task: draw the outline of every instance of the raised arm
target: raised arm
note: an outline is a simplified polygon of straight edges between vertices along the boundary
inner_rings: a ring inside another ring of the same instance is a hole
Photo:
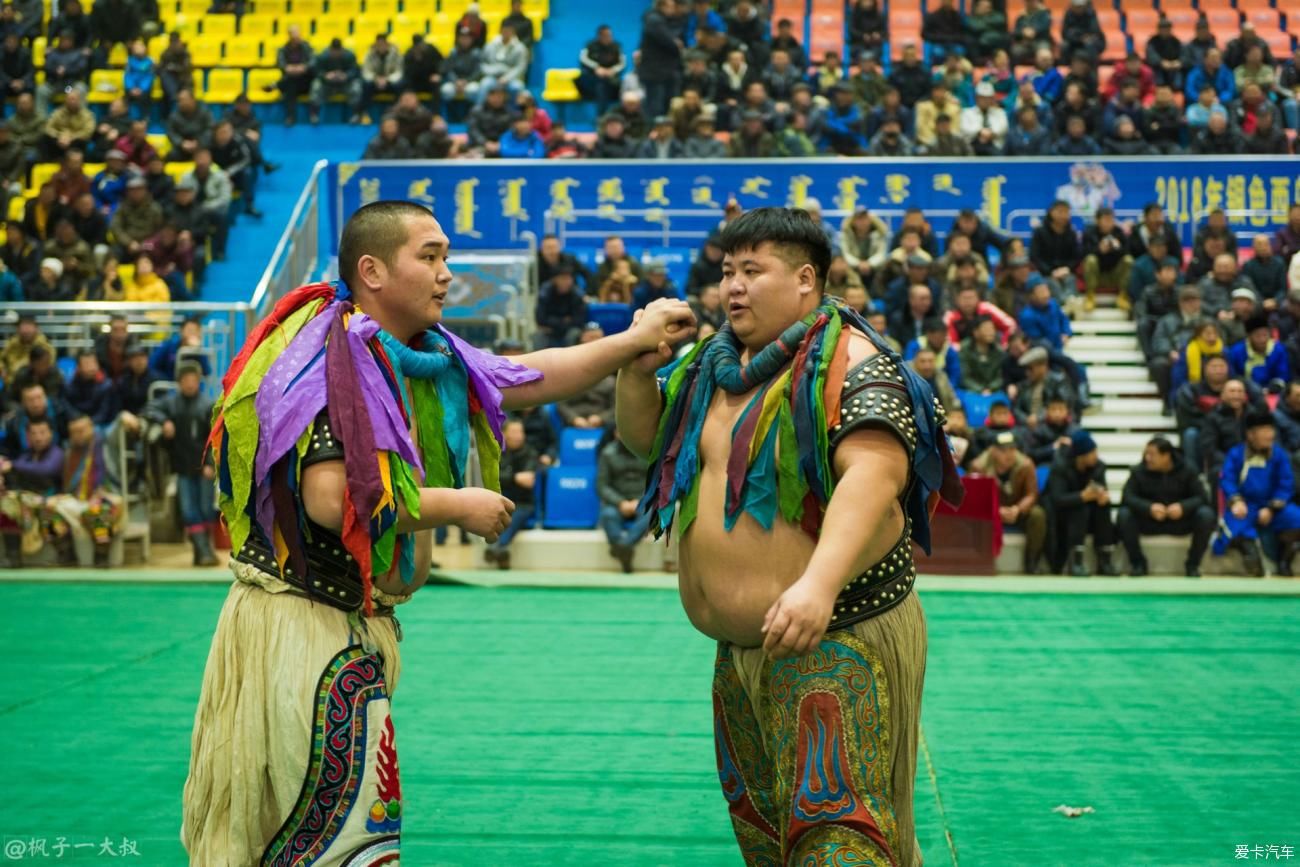
[[[655,302],[634,318],[633,325],[625,332],[581,345],[543,350],[525,355],[515,360],[542,373],[543,379],[503,390],[503,406],[508,410],[549,403],[576,395],[648,353],[670,358],[673,347],[690,337],[694,332],[694,316],[687,302],[677,300],[663,299]]]

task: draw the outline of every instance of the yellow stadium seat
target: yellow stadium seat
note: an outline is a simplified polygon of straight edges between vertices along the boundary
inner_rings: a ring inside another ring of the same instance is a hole
[[[270,14],[278,17],[282,17],[288,13],[288,0],[256,0],[255,5],[257,14]]]
[[[8,220],[13,221],[22,221],[25,211],[25,206],[28,199],[26,197],[15,195],[10,200],[8,210]]]
[[[135,287],[135,267],[135,263],[119,263],[118,268],[118,275],[122,282],[124,288],[128,287]]]
[[[236,17],[232,14],[210,14],[201,18],[201,30],[204,37],[225,40],[230,40],[234,37],[236,28]]]
[[[310,39],[312,46],[318,51],[324,51],[333,39],[337,38],[341,40],[349,38],[348,21],[316,20],[315,31]]]
[[[125,67],[128,57],[126,46],[121,43],[115,43],[111,49],[107,61],[109,66],[118,68]]]
[[[581,71],[576,68],[551,68],[546,71],[545,87],[541,99],[554,103],[563,103],[580,101],[581,95],[577,88],[576,83]]]
[[[106,168],[104,163],[83,163],[83,172],[85,176],[92,179]]]
[[[537,42],[543,38],[543,23],[547,17],[545,13],[539,12],[526,11],[524,16],[529,19],[533,26],[533,33],[534,41]]]
[[[244,91],[244,69],[218,68],[209,70],[202,99],[206,103],[223,105],[232,103],[239,94]]]
[[[194,20],[198,20],[203,18],[207,15],[207,11],[211,5],[210,0],[179,0],[178,5],[178,11],[180,15],[186,16]],[[220,17],[222,16],[214,15],[210,17]]]
[[[269,14],[258,13],[245,15],[240,22],[240,36],[261,40],[275,35],[276,16]]]
[[[499,32],[500,24],[507,13],[481,13],[481,17],[485,24],[487,34],[489,39],[494,38]]]
[[[148,43],[148,55],[157,62],[160,62],[163,53],[169,45],[169,36],[166,34],[160,34],[151,38]]]
[[[352,20],[356,23],[361,23],[356,19],[360,19],[362,14],[362,5],[361,0],[329,0],[329,16],[342,19]]]
[[[409,34],[416,33],[424,34],[429,31],[430,25],[428,17],[405,12],[394,15],[391,20],[393,32],[401,32]]]
[[[250,101],[256,104],[266,104],[280,101],[280,94],[274,90],[268,92],[263,88],[276,85],[280,78],[280,70],[273,68],[255,68],[248,71],[247,86],[247,91]]]
[[[372,16],[379,19],[393,19],[398,13],[398,5],[396,0],[366,0],[365,4],[365,8],[367,16]]]
[[[356,19],[353,23],[353,38],[367,49],[372,45],[378,35],[382,33],[388,33],[390,29],[389,24],[386,20],[370,20]]]
[[[98,69],[91,72],[87,101],[92,104],[107,104],[120,97],[124,94],[123,80],[124,72],[120,69]]]
[[[444,56],[449,56],[455,45],[454,33],[450,28],[438,29],[432,27],[430,31],[427,35],[427,41],[434,45]]]
[[[535,13],[540,14],[543,19],[549,17],[549,0],[524,0],[523,7],[524,13],[530,17]]]
[[[469,4],[473,0],[442,0],[439,4],[439,11],[441,14],[448,15],[456,19],[460,18],[465,12]]]
[[[261,40],[256,38],[242,36],[226,42],[224,63],[231,67],[250,68],[263,65],[261,53]]]
[[[222,62],[221,55],[222,41],[215,38],[207,38],[200,36],[190,41],[189,45],[193,66],[197,68],[220,66]]]
[[[29,190],[36,192],[57,173],[60,167],[58,163],[49,162],[35,163],[31,168],[30,185]]]
[[[324,0],[292,0],[292,12],[295,17],[309,17],[317,20],[318,25],[325,15]],[[348,22],[341,22],[345,27]]]
[[[35,68],[40,69],[44,68],[44,61],[47,45],[47,38],[43,36],[39,36],[32,40],[32,61]]]
[[[197,37],[201,15],[184,14],[177,16],[170,26],[170,31],[179,33],[184,40],[189,44]]]
[[[480,13],[485,19],[491,15],[503,17],[509,13],[510,8],[510,4],[509,0],[479,0],[479,4]]]
[[[164,133],[157,133],[155,134],[147,134],[147,140],[161,156],[165,157],[170,153],[171,145],[170,139]]]
[[[194,162],[169,162],[165,164],[165,172],[178,184],[183,177],[193,171],[194,167]]]

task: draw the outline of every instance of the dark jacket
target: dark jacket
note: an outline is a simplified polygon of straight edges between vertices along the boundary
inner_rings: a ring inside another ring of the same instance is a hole
[[[1227,452],[1234,446],[1244,441],[1245,431],[1244,425],[1246,414],[1250,409],[1248,403],[1239,416],[1226,405],[1221,402],[1214,410],[1206,415],[1201,424],[1200,453],[1209,479],[1216,480]]]
[[[159,381],[159,377],[150,369],[146,369],[145,373],[138,377],[129,371],[125,372],[115,383],[115,388],[121,409],[136,415],[141,414],[148,402],[149,387],[155,382]]]
[[[102,376],[98,380],[87,381],[75,375],[65,386],[63,398],[68,405],[79,412],[89,416],[96,425],[108,425],[116,415],[118,407],[118,398],[112,382]]]
[[[660,12],[651,10],[644,16],[642,34],[640,45],[640,74],[643,81],[669,81],[679,76],[682,63],[681,51],[670,23]]]
[[[616,506],[624,500],[639,500],[645,491],[646,463],[635,455],[619,440],[615,439],[603,448],[598,458],[597,491],[603,504],[609,506]]]
[[[564,293],[557,292],[552,282],[540,287],[535,316],[536,321],[539,327],[550,329],[557,334],[561,334],[566,330],[572,328],[581,328],[586,322],[588,318],[586,299],[581,290],[575,286],[571,291]]]
[[[1036,270],[1046,276],[1059,267],[1076,268],[1082,260],[1083,254],[1078,236],[1072,226],[1068,226],[1062,234],[1053,231],[1046,220],[1033,231],[1030,245],[1029,256]]]
[[[1013,413],[1019,422],[1023,424],[1032,416],[1037,416],[1052,399],[1061,399],[1066,401],[1076,415],[1079,409],[1072,384],[1065,374],[1059,371],[1049,369],[1042,387],[1040,406],[1035,406],[1034,395],[1035,390],[1027,378],[1019,383],[1017,396],[1012,407]]]
[[[1190,516],[1200,507],[1209,505],[1209,499],[1205,488],[1196,472],[1183,461],[1175,459],[1173,470],[1167,473],[1159,473],[1148,469],[1142,461],[1132,467],[1123,491],[1122,504],[1133,512],[1135,517],[1148,517],[1152,505],[1157,503],[1165,505],[1180,504],[1185,515]]]
[[[557,411],[566,425],[572,425],[577,419],[595,415],[600,416],[605,427],[612,427],[614,423],[616,377],[611,374],[587,390],[557,404]]]
[[[1105,463],[1099,460],[1096,465],[1085,471],[1078,470],[1068,451],[1063,451],[1052,464],[1044,492],[1044,500],[1058,513],[1079,508],[1085,504],[1081,497],[1083,491],[1091,482],[1105,487]]]
[[[1070,421],[1059,427],[1048,423],[1046,420],[1040,420],[1038,424],[1030,429],[1022,438],[1024,449],[1035,465],[1049,465],[1054,462],[1058,453],[1057,441],[1062,437],[1069,438],[1079,427]]]
[[[1093,223],[1087,226],[1083,234],[1082,246],[1084,256],[1094,255],[1098,256],[1101,271],[1111,271],[1127,255],[1128,237],[1120,223],[1115,224],[1110,232],[1103,233],[1097,224]],[[1118,246],[1105,253],[1101,253],[1100,244],[1103,238],[1108,236],[1118,241]]]
[[[538,468],[538,457],[531,445],[526,441],[523,447],[517,450],[506,449],[501,452],[499,469],[502,495],[513,501],[518,506],[531,506],[534,500],[534,486],[519,486],[514,480],[517,474],[525,472],[535,472]]]
[[[205,458],[205,448],[211,427],[212,401],[200,393],[191,398],[184,397],[178,390],[149,402],[143,412],[143,417],[159,425],[170,419],[175,427],[175,435],[171,440],[160,438],[159,442],[171,458],[172,470],[181,475],[192,476],[200,474]]]

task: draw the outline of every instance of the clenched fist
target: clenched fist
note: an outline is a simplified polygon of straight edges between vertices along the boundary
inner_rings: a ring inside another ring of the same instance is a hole
[[[456,491],[457,508],[454,515],[453,523],[465,531],[482,537],[490,543],[495,542],[502,532],[509,526],[515,506],[511,500],[490,490],[482,488],[466,488]]]

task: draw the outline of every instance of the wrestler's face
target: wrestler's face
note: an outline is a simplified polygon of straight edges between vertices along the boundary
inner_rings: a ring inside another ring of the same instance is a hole
[[[407,217],[408,236],[406,243],[397,250],[385,281],[379,296],[388,321],[383,323],[385,328],[417,333],[432,327],[441,321],[447,295],[453,276],[448,266],[449,240],[433,216]]]
[[[813,266],[806,262],[796,265],[778,252],[772,243],[764,241],[755,248],[738,250],[725,254],[723,262],[723,276],[720,288],[727,307],[728,318],[738,339],[750,349],[761,348],[777,338],[784,330],[815,309],[820,297]]]

